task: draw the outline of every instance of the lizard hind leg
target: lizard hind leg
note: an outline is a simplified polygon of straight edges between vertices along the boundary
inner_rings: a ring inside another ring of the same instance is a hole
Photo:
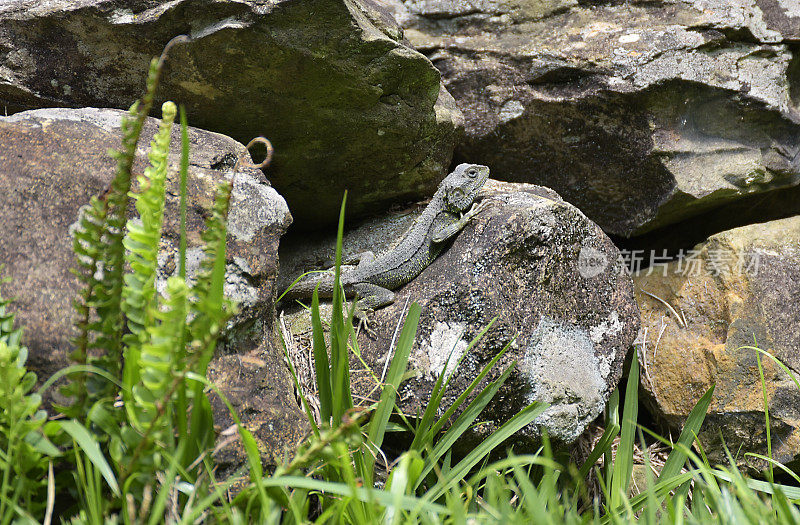
[[[367,264],[373,261],[376,257],[372,251],[366,251],[354,254],[347,257],[343,257],[342,263],[343,265],[354,266],[363,264]]]
[[[354,317],[358,319],[361,325],[369,336],[374,338],[375,334],[370,325],[369,314],[375,310],[394,302],[394,292],[386,288],[370,283],[355,283],[351,288],[355,295],[355,300]]]
[[[357,256],[358,266],[362,266],[367,265],[372,263],[376,258],[375,254],[371,251],[364,251]]]
[[[358,298],[358,304],[357,309],[364,311],[372,311],[394,302],[394,292],[386,288],[370,283],[357,283],[352,285],[352,289]]]

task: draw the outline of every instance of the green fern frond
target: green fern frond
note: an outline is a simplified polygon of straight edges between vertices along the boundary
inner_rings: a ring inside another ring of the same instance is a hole
[[[88,205],[84,206],[79,212],[78,226],[73,233],[73,249],[76,259],[76,267],[71,270],[77,276],[83,287],[73,304],[78,314],[78,319],[76,323],[78,334],[72,341],[76,348],[71,358],[79,364],[86,364],[87,352],[90,346],[90,327],[92,306],[94,302],[94,293],[99,283],[98,272],[104,251],[105,217],[107,210],[107,203],[93,196]]]
[[[169,410],[171,404],[169,399],[174,393],[170,391],[170,386],[178,367],[175,350],[181,343],[186,324],[187,306],[189,289],[184,280],[177,277],[170,277],[167,282],[166,296],[161,305],[152,305],[150,313],[155,321],[146,327],[147,339],[142,345],[138,363],[126,362],[126,366],[137,366],[141,379],[139,383],[133,386],[134,407],[138,414],[136,419],[141,426],[136,430],[145,431],[145,425],[153,422],[161,404],[161,410]],[[165,414],[161,421],[168,423],[166,427],[150,433],[154,437],[173,432],[171,414]]]
[[[11,302],[11,300],[4,300],[0,294],[0,342],[6,343],[9,346],[19,346],[23,330],[14,328],[15,315],[7,312],[7,307]],[[8,279],[0,278],[0,284],[8,281]],[[2,269],[2,265],[0,265],[0,272]]]
[[[125,324],[122,293],[124,287],[125,253],[123,240],[125,236],[126,215],[130,197],[131,175],[137,144],[144,124],[151,109],[160,74],[159,60],[153,58],[148,75],[146,92],[141,101],[133,104],[130,110],[130,118],[123,118],[121,124],[123,135],[121,150],[111,155],[117,159],[117,171],[107,198],[106,229],[106,240],[103,252],[101,286],[96,287],[97,300],[95,304],[98,316],[102,320],[101,327],[103,336],[98,338],[97,345],[108,357],[106,365],[117,368],[107,369],[112,373],[118,370],[123,330]]]
[[[134,200],[139,219],[128,221],[126,227],[128,231],[123,241],[126,252],[125,257],[131,271],[124,275],[123,300],[122,309],[126,316],[129,333],[122,339],[125,344],[123,381],[129,388],[124,391],[129,392],[138,387],[142,371],[141,355],[143,346],[150,337],[146,329],[153,326],[158,312],[157,303],[156,279],[158,262],[157,257],[162,231],[166,180],[171,132],[177,109],[173,102],[166,102],[162,107],[163,117],[158,130],[152,141],[149,156],[151,164],[139,178],[139,191],[129,193]],[[134,411],[133,399],[126,396],[126,407],[132,420],[139,424],[139,418]]]
[[[119,377],[122,354],[122,339],[125,321],[122,305],[123,276],[125,267],[123,239],[125,234],[126,215],[131,184],[131,172],[141,131],[152,106],[163,62],[153,58],[148,74],[145,96],[131,106],[128,117],[122,117],[122,148],[108,153],[117,160],[116,174],[102,198],[93,197],[79,215],[78,225],[74,233],[73,246],[76,256],[76,266],[73,271],[83,288],[73,304],[77,314],[77,334],[72,340],[75,350],[70,357],[79,364],[91,364]],[[72,409],[61,408],[67,415],[76,416],[85,412],[95,399],[116,397],[117,391],[112,384],[96,377],[79,374],[73,382],[62,389],[64,395],[73,399]]]
[[[162,107],[163,117],[157,133],[152,141],[149,156],[151,164],[139,178],[139,193],[129,193],[134,200],[139,219],[129,221],[126,226],[128,231],[123,241],[126,252],[126,259],[132,271],[124,276],[123,299],[122,309],[126,316],[129,332],[124,339],[129,349],[139,346],[146,338],[145,327],[152,324],[152,313],[156,295],[155,281],[158,263],[157,258],[162,230],[169,147],[172,127],[177,111],[175,104],[167,101]]]
[[[43,498],[46,486],[47,455],[58,455],[58,451],[41,431],[47,420],[46,412],[40,409],[42,400],[39,394],[31,392],[36,382],[36,375],[26,369],[27,349],[16,344],[8,344],[8,338],[0,339],[0,479],[0,521],[7,524],[14,518],[22,518],[18,513],[19,507],[38,514],[44,509]]]

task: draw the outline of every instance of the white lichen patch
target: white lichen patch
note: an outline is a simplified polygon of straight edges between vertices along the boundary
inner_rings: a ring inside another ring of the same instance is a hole
[[[449,323],[437,322],[428,340],[423,345],[422,351],[427,355],[429,363],[429,369],[432,375],[437,378],[444,373],[446,380],[455,369],[455,366],[468,346],[468,342],[461,338],[464,332],[464,325],[457,323]]]
[[[239,303],[239,307],[246,307],[255,305],[259,300],[258,290],[254,287],[249,278],[251,274],[251,269],[248,263],[242,257],[233,257],[233,263],[226,264],[226,278],[224,286],[224,292],[225,296]]]
[[[504,123],[519,117],[524,113],[524,107],[521,102],[514,100],[509,100],[502,106],[498,115],[499,120]]]
[[[629,33],[631,34],[626,34],[619,37],[618,41],[624,44],[629,43],[633,43],[639,41],[641,37],[639,34],[633,33]]]
[[[613,310],[606,320],[595,326],[590,329],[590,338],[593,343],[598,344],[602,341],[603,337],[612,337],[620,333],[623,327],[622,323],[617,312]]]
[[[195,29],[191,33],[191,37],[196,40],[218,32],[227,29],[242,29],[247,27],[247,23],[234,17],[229,17],[222,20],[215,21],[214,23]]]
[[[114,9],[109,17],[109,21],[114,24],[129,24],[135,22],[135,16],[133,12],[129,9]]]
[[[71,108],[46,108],[21,112],[7,117],[0,117],[6,122],[16,122],[28,120],[33,121],[37,120],[44,121],[63,121],[65,120],[90,123],[106,131],[117,133],[120,129],[121,117],[124,113],[111,110],[92,108],[83,108],[78,111]]]
[[[608,391],[607,379],[610,373],[610,359],[595,355],[595,345],[585,329],[548,318],[542,318],[530,338],[519,369],[531,387],[528,397],[528,402],[539,401],[551,405],[534,423],[546,427],[550,435],[566,442],[573,442],[592,420],[600,414],[604,406]]]

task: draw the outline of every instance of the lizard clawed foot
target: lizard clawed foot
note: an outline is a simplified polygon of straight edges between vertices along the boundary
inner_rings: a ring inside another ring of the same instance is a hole
[[[359,319],[358,332],[362,329],[367,335],[371,339],[377,339],[377,333],[371,328],[370,324],[371,324],[367,316],[365,315]]]
[[[484,210],[491,203],[491,199],[485,199],[477,203],[473,204],[473,206],[467,212],[464,217],[465,220],[468,220]]]
[[[373,312],[373,309],[361,307],[357,301],[353,313],[353,317],[358,320],[357,331],[363,330],[371,339],[376,339],[377,335],[375,331],[371,328],[372,323],[369,319],[369,314]]]

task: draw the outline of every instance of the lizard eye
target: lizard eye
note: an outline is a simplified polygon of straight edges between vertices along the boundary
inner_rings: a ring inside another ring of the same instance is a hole
[[[474,168],[470,168],[467,173],[469,177],[473,178],[477,176],[477,170]]]

